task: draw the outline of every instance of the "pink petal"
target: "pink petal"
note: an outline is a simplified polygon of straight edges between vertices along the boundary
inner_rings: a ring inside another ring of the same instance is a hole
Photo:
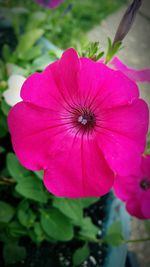
[[[134,216],[140,219],[145,219],[145,217],[143,213],[142,213],[140,200],[136,198],[131,198],[127,201],[126,206],[126,208],[130,215]]]
[[[59,108],[60,108],[61,103],[63,103],[63,100],[60,94],[57,89],[56,85],[52,77],[52,73],[51,75],[50,71],[48,76],[46,72],[42,72],[44,73],[35,73],[30,76],[25,82],[22,87],[21,92],[21,96],[24,101],[27,102],[34,104],[40,107],[48,108],[56,110]]]
[[[88,101],[92,103],[94,107],[99,107],[100,109],[123,105],[127,104],[131,104],[133,101],[139,97],[139,93],[137,85],[129,79],[123,74],[121,72],[112,70],[102,63],[98,62],[97,63],[89,59],[82,58],[80,60],[81,64],[80,75],[80,79],[79,84],[80,88],[79,93],[80,91],[81,96],[80,98],[84,97],[88,103]]]
[[[78,56],[76,52],[72,47],[64,52],[60,60],[56,61],[54,64],[50,64],[46,69],[45,71],[46,75],[50,75],[48,74],[51,73],[54,80],[58,90],[60,94],[65,101],[65,102],[73,105],[78,93],[78,80],[80,68],[80,64]]]
[[[139,201],[141,201],[141,209],[143,214],[145,218],[150,219],[150,188],[148,191],[147,189],[147,193],[146,191],[144,195],[143,193],[143,198]]]
[[[140,166],[141,160],[141,152],[139,148],[137,143],[134,140],[130,139],[123,135],[118,133],[103,129],[103,133],[99,134],[99,146],[102,151],[103,151],[104,155],[105,158],[112,169],[113,170],[120,176],[126,176],[139,173]]]
[[[109,191],[112,186],[114,180],[114,176],[103,157],[103,155],[94,141],[90,141],[76,137],[72,141],[65,139],[61,140],[62,145],[62,149],[57,152],[49,165],[49,169],[45,171],[44,182],[45,185],[48,190],[49,191],[58,196],[65,197],[75,198],[82,197],[97,197],[103,195]]]
[[[142,157],[142,163],[141,170],[142,168],[143,177],[145,177],[149,178],[150,181],[150,155],[146,155]]]
[[[114,57],[110,64],[115,67],[115,69],[119,70],[127,76],[132,80],[136,82],[145,82],[150,83],[150,69],[146,69],[138,70],[132,68],[128,68],[118,57]]]
[[[74,97],[78,91],[78,80],[79,64],[79,60],[76,51],[73,49],[68,49],[63,53],[62,58],[54,63],[49,65],[42,73],[35,73],[30,76],[25,82],[22,88],[21,92],[21,96],[24,101],[32,103],[45,108],[50,108],[54,110],[54,111],[58,109],[62,105],[66,105],[74,103]]]
[[[133,195],[139,194],[139,187],[137,183],[137,180],[140,178],[133,176],[126,176],[120,177],[122,176],[116,176],[113,187],[116,195],[119,198],[124,201],[126,201],[131,198],[132,195],[135,194]]]
[[[102,86],[106,78],[107,72],[108,71],[109,73],[109,70],[105,65],[98,62],[95,62],[87,58],[81,58],[80,61],[80,67],[79,86],[79,99],[82,104],[85,105],[93,100],[100,92]]]
[[[105,110],[102,112],[99,124],[99,129],[102,133],[104,128],[108,130],[115,134],[116,133],[123,135],[128,138],[134,142],[136,142],[136,147],[143,153],[145,149],[146,141],[146,135],[148,131],[149,114],[149,110],[147,104],[142,100],[137,100],[137,101],[132,104],[132,105],[114,108]]]
[[[133,82],[125,76],[125,75],[118,71],[113,71],[108,75],[107,74],[106,79],[101,90],[100,98],[101,104],[101,108],[109,108],[122,105],[128,105],[134,102],[139,96],[139,92],[138,88],[134,82]]]
[[[11,132],[13,147],[18,158],[22,164],[27,168],[34,170],[42,169],[46,168],[49,164],[49,158],[51,154],[51,142],[53,142],[53,138],[58,134],[60,134],[64,131],[67,131],[66,127],[65,127],[63,122],[61,123],[59,119],[59,113],[55,113],[50,110],[41,108],[28,103],[20,102],[13,107],[10,112],[8,118],[8,124],[10,132]]]
[[[148,130],[148,108],[145,102],[141,100],[138,100],[131,106],[108,110],[102,113],[101,118],[99,124],[99,128],[97,129],[99,138],[99,146],[102,150],[104,154],[107,161],[110,165],[113,170],[118,173],[118,175],[124,176],[139,173],[139,165],[141,162],[141,155],[144,151],[146,143],[146,134]]]

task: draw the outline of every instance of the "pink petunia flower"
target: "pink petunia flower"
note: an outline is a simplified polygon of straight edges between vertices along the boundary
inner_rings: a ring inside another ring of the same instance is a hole
[[[132,175],[124,177],[117,176],[117,177],[114,184],[114,189],[117,197],[126,202],[126,207],[128,211],[131,215],[136,217],[140,219],[150,219],[150,155],[149,155],[145,157],[144,156],[142,157],[141,168],[139,174],[135,176]]]
[[[43,6],[50,8],[54,8],[60,5],[64,0],[35,0],[37,3]]]
[[[61,59],[51,64],[41,73],[33,73],[25,82],[21,91],[21,96],[23,101],[15,105],[11,110],[8,117],[8,123],[15,152],[22,165],[32,170],[44,169],[44,184],[49,191],[58,196],[71,197],[80,197],[101,196],[108,192],[114,183],[114,172],[124,176],[129,174],[138,172],[141,159],[141,154],[145,149],[148,126],[148,109],[147,104],[139,98],[138,86],[119,71],[112,70],[104,64],[99,62],[95,62],[87,58],[79,58],[75,50],[71,48],[63,53]]]

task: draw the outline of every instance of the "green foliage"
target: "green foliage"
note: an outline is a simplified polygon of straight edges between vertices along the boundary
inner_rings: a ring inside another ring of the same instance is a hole
[[[83,208],[86,208],[90,206],[100,200],[98,199],[100,198],[92,197],[88,197],[90,198],[79,199],[80,202],[81,200],[81,204]]]
[[[32,210],[29,205],[29,202],[25,201],[23,201],[19,204],[18,211],[18,215],[17,213],[18,219],[21,225],[29,229],[30,228],[35,225],[34,224],[36,219],[36,215]]]
[[[95,0],[93,4],[93,0],[65,0],[64,3],[54,10],[48,10],[28,1],[23,2],[17,0],[13,0],[3,4],[4,7],[2,11],[7,17],[13,25],[17,34],[21,33],[20,32],[20,27],[26,23],[26,31],[28,31],[40,28],[44,30],[44,36],[59,47],[64,49],[70,46],[76,46],[78,42],[85,39],[85,33],[91,29],[95,25],[99,23],[111,13],[116,10],[122,5],[128,1],[126,0],[113,0],[115,1],[107,0]],[[72,4],[72,8],[68,8],[70,4]]]
[[[15,188],[18,193],[22,196],[28,199],[29,199],[42,203],[47,203],[48,199],[48,194],[42,185],[42,181],[41,181],[38,179],[33,175],[31,176],[29,176],[22,178],[16,186]]]
[[[73,256],[73,266],[77,266],[83,263],[85,259],[86,260],[88,258],[89,254],[90,253],[89,248],[87,244],[87,242],[84,246],[76,250]]]
[[[39,244],[45,240],[49,242],[67,241],[71,240],[75,237],[79,239],[84,240],[87,242],[98,242],[96,237],[98,229],[92,222],[90,218],[84,215],[84,209],[98,201],[98,198],[75,199],[57,198],[51,195],[44,190],[42,181],[43,177],[43,171],[39,172],[33,172],[29,171],[22,166],[17,159],[14,153],[10,152],[6,154],[6,166],[4,166],[3,173],[7,176],[7,183],[10,184],[12,191],[12,197],[16,201],[17,199],[17,204],[15,207],[3,201],[0,202],[0,228],[3,230],[0,236],[0,239],[4,244],[3,254],[6,264],[17,262],[25,258],[26,253],[24,247],[20,247],[19,242],[20,239],[25,236],[29,236],[34,243]],[[74,264],[85,259],[88,255],[88,245],[85,245],[74,254]],[[9,250],[10,258],[6,260],[6,255]],[[77,233],[75,231],[75,226],[79,227]],[[16,244],[12,248],[12,241]],[[16,255],[20,252],[20,256]]]
[[[47,16],[46,12],[42,11],[36,11],[34,12],[33,12],[30,16],[26,26],[26,31],[29,32],[33,31],[33,29],[37,29],[43,25],[43,22],[44,24],[47,18]],[[37,32],[39,34],[41,30]]]
[[[124,240],[124,238],[122,232],[122,226],[120,222],[116,222],[114,223],[110,226],[104,239],[104,241],[113,246],[117,246],[123,244]]]
[[[56,196],[53,200],[53,206],[58,209],[66,216],[70,219],[73,224],[79,226],[83,227],[85,223],[84,217],[83,214],[83,209],[90,206],[91,205],[98,201],[100,199],[96,198],[75,199],[61,198],[56,198]]]
[[[93,0],[83,0],[85,1],[77,0],[75,1],[65,0],[64,4],[59,7],[53,15],[54,16],[49,16],[48,21],[48,25],[46,28],[46,37],[61,48],[65,48],[71,46],[76,46],[79,40],[83,42],[86,38],[84,37],[86,32],[90,30],[95,25],[99,23],[111,13],[117,9],[127,1],[125,0],[113,0],[115,1],[107,0],[95,0],[93,4]],[[63,16],[64,10],[68,8],[68,4],[73,2],[73,6],[71,10]],[[55,29],[55,33],[52,29],[52,24]],[[63,14],[60,17],[60,11]],[[59,43],[61,39],[61,44]]]
[[[6,117],[3,113],[1,109],[0,112],[0,130],[1,128],[0,133],[0,138],[2,138],[6,136],[8,132],[8,128],[6,120]]]
[[[53,206],[57,208],[65,215],[71,219],[74,224],[80,225],[81,222],[83,217],[83,213],[82,200],[78,199],[74,199],[60,198],[55,198],[54,197]]]
[[[9,112],[10,108],[10,106],[6,103],[4,99],[2,99],[1,104],[1,109],[4,115],[7,116]]]
[[[41,243],[44,239],[48,239],[46,237],[46,234],[45,234],[43,229],[40,223],[39,222],[35,222],[34,224],[34,228],[32,234],[33,239],[34,237],[33,241],[36,243]]]
[[[10,175],[12,175],[10,176],[16,180],[14,181],[21,182],[23,180],[25,180],[23,179],[31,173],[21,165],[17,159],[14,153],[8,153],[7,156],[6,161],[6,165]]]
[[[44,31],[41,29],[34,29],[34,33],[33,35],[33,30],[28,31],[21,36],[20,38],[15,52],[18,59],[23,59],[30,60],[39,56],[40,52],[40,47],[38,46],[34,47],[34,45],[39,38],[43,35]]]
[[[21,225],[17,219],[16,217],[16,219],[10,222],[7,226],[7,233],[9,238],[10,236],[10,240],[14,239],[16,240],[23,236],[27,235],[27,230]]]
[[[15,212],[14,206],[13,208],[10,204],[9,204],[5,202],[1,201],[0,202],[0,222],[8,223],[13,217]]]
[[[97,242],[96,234],[97,236],[98,232],[98,229],[99,231],[98,227],[95,226],[92,222],[90,217],[87,217],[82,220],[81,229],[79,232],[79,237],[83,240],[85,240],[93,242]]]
[[[115,42],[117,43],[113,44],[110,38],[108,38],[108,47],[106,57],[105,63],[107,64],[113,57],[120,49],[122,44],[122,42]]]
[[[99,46],[99,42],[95,42],[88,44],[85,48],[84,50],[83,48],[81,54],[80,52],[81,57],[86,57],[91,59],[95,61],[98,61],[104,54],[104,52],[100,50]]]
[[[67,241],[72,239],[73,237],[73,226],[67,217],[65,216],[60,212],[56,209],[52,208],[48,210],[42,210],[41,213],[41,224],[44,230],[48,236],[56,240],[61,241]]]

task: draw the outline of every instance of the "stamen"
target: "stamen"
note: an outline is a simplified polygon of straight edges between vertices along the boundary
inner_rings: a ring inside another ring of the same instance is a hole
[[[65,122],[65,120],[70,124],[80,133],[85,134],[87,133],[88,135],[91,133],[93,133],[94,128],[95,130],[96,122],[96,117],[91,108],[89,108],[85,106],[76,106],[76,105],[71,107],[68,114],[63,114],[62,118]]]
[[[79,116],[78,121],[79,122],[84,125],[86,125],[88,121],[87,119],[82,116]]]

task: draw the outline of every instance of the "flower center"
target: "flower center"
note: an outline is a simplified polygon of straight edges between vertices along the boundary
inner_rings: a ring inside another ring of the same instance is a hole
[[[82,109],[84,110],[79,111],[76,117],[76,122],[78,125],[80,127],[85,130],[91,131],[90,130],[94,129],[94,127],[96,124],[96,118],[94,114],[94,112],[93,114],[90,110],[86,109]]]
[[[150,181],[146,178],[144,178],[140,183],[140,187],[144,190],[146,191],[147,190],[150,188]]]
[[[73,107],[71,111],[70,110],[71,116],[71,120],[74,126],[77,130],[78,132],[83,131],[83,133],[86,133],[93,132],[94,129],[96,125],[96,117],[94,113],[87,107]]]

